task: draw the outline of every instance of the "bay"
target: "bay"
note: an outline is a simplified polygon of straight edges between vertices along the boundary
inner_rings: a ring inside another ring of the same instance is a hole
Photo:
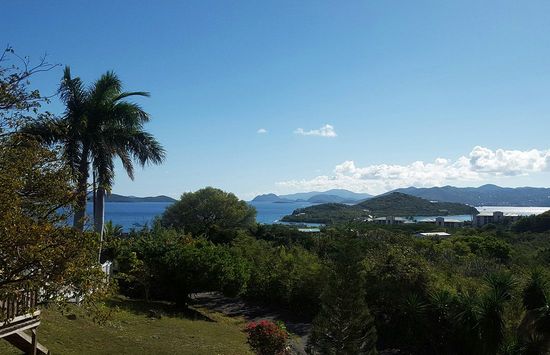
[[[114,222],[112,223],[122,226],[125,231],[135,228],[139,228],[145,225],[151,225],[155,218],[163,213],[166,208],[172,204],[172,202],[107,202],[105,208],[105,220]],[[256,219],[258,223],[267,224],[277,223],[283,216],[290,214],[296,209],[311,206],[312,204],[307,202],[285,203],[257,202],[249,202],[250,205],[255,207],[257,211]],[[87,204],[87,215],[91,221],[93,216],[92,204]]]
[[[115,224],[121,225],[125,231],[135,228],[139,228],[145,225],[150,225],[156,217],[161,215],[164,211],[173,202],[111,202],[106,204],[105,215],[106,222],[110,220]],[[310,206],[313,204],[306,202],[280,203],[263,202],[249,202],[249,204],[255,207],[257,211],[257,222],[264,224],[278,223],[283,216],[290,214],[296,209]],[[550,209],[546,207],[481,206],[476,208],[481,212],[486,212],[501,211],[505,213],[513,213],[524,215],[540,214]],[[459,215],[455,216],[443,216],[448,219],[456,219],[466,221],[471,220],[471,216],[467,215]],[[92,205],[87,205],[87,213],[91,219],[92,211]],[[425,216],[416,218],[420,220],[425,219],[434,218],[438,216],[428,217]]]

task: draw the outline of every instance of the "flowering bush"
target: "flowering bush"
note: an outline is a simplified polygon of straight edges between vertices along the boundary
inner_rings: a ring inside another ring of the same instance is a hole
[[[289,354],[287,343],[289,336],[283,323],[275,324],[274,322],[267,320],[262,320],[258,322],[250,322],[246,327],[245,331],[248,335],[248,343],[257,354],[262,355],[280,355]]]

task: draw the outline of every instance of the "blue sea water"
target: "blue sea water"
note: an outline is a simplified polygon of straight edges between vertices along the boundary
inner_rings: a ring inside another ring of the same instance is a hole
[[[249,202],[249,204],[255,207],[257,212],[257,216],[256,219],[258,223],[269,224],[276,223],[283,217],[292,213],[295,209],[307,207],[313,205],[308,202],[283,203],[261,202]]]
[[[150,225],[156,217],[161,215],[168,206],[172,204],[171,202],[141,202],[137,203],[127,202],[112,202],[106,203],[105,210],[105,221],[111,221],[117,225],[121,225],[126,232],[132,228],[138,228],[146,225]],[[92,204],[87,204],[87,213],[90,220],[93,213]]]
[[[106,203],[105,210],[105,221],[111,220],[114,224],[121,225],[125,231],[134,228],[138,228],[147,224],[150,225],[156,217],[161,215],[168,206],[172,204],[171,202],[141,202],[137,203],[127,202],[112,202]],[[306,202],[286,203],[250,202],[250,204],[256,208],[257,212],[257,218],[258,223],[269,224],[278,222],[284,216],[292,213],[295,209],[310,206],[312,204]],[[87,207],[87,213],[91,219],[93,212],[91,203]]]
[[[151,224],[155,217],[160,216],[171,203],[169,202],[141,202],[137,203],[117,202],[106,203],[105,214],[105,221],[111,220],[114,224],[120,225],[126,230],[133,228],[138,228],[146,224]],[[296,209],[310,206],[313,204],[306,202],[284,203],[258,202],[251,202],[249,203],[257,209],[257,222],[265,224],[270,224],[278,222],[284,216],[290,214]],[[530,214],[538,214],[550,209],[547,207],[504,207],[492,206],[490,207],[477,207],[481,211],[488,211],[499,210],[505,212],[510,212],[527,215]],[[461,215],[459,216],[445,216],[445,218],[464,220],[471,220],[471,216],[467,215]],[[88,204],[87,209],[88,216],[92,216],[92,206]],[[418,219],[425,219],[431,217],[418,217]]]

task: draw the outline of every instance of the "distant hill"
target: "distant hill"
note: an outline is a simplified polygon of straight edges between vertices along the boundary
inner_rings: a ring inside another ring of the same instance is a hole
[[[373,214],[379,216],[426,216],[449,215],[474,215],[479,213],[475,208],[461,203],[445,202],[432,202],[426,199],[398,192],[382,195],[360,203],[357,206],[370,211]]]
[[[290,215],[283,217],[282,221],[289,222],[298,222],[321,223],[329,224],[367,218],[369,216],[398,216],[402,217],[415,216],[430,216],[447,215],[476,214],[479,212],[474,208],[461,203],[438,202],[433,202],[417,197],[396,192],[389,194],[378,196],[354,205],[350,205],[334,203],[323,204],[297,209]]]
[[[266,202],[281,203],[285,203],[294,202],[291,200],[282,198],[272,193],[268,193],[270,194],[265,194],[256,196],[252,201],[253,202]]]
[[[115,194],[111,194],[106,197],[106,202],[133,202],[137,203],[142,202],[175,202],[176,200],[170,197],[163,195],[151,197],[144,197],[126,196]]]
[[[252,201],[259,202],[286,202],[299,201],[301,202],[306,201],[314,203],[327,203],[331,202],[346,203],[352,203],[362,201],[372,197],[372,195],[365,193],[357,193],[343,189],[333,189],[323,192],[316,191],[283,195],[278,196],[272,193],[263,195],[256,196]],[[277,200],[278,197],[281,200]]]
[[[320,195],[315,195],[309,198],[307,201],[313,203],[346,203],[350,202],[352,203],[357,201],[351,200],[351,201],[345,198],[336,195],[332,195],[318,194]]]
[[[370,215],[365,211],[355,205],[350,205],[335,203],[326,203],[303,208],[296,209],[291,215],[284,216],[281,220],[285,222],[319,223],[324,224],[331,224],[355,220],[361,218],[366,218]]]
[[[417,188],[413,187],[397,189],[390,192],[399,192],[419,197],[433,201],[442,201],[463,203],[475,206],[520,206],[518,207],[533,206],[550,207],[550,188],[537,188],[531,187],[509,188],[500,187],[496,185],[488,184],[476,188],[470,187],[463,188],[450,186],[426,188]]]

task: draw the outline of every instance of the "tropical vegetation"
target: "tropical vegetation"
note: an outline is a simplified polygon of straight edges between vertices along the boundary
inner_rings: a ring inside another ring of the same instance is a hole
[[[51,117],[49,113],[41,111],[41,105],[48,100],[37,91],[29,88],[29,78],[40,72],[54,67],[43,60],[33,67],[27,59],[17,55],[13,49],[9,48],[0,56],[0,287],[0,299],[17,299],[22,292],[40,292],[42,303],[61,303],[67,301],[68,295],[83,302],[91,301],[104,295],[110,289],[97,262],[98,238],[94,235],[70,228],[65,223],[74,201],[75,180],[70,167],[58,148],[45,146],[41,142],[21,132],[21,128],[32,122]],[[0,317],[4,321],[3,313]]]
[[[548,310],[550,242],[544,233],[516,233],[508,226],[491,226],[480,229],[466,227],[455,231],[453,236],[444,238],[416,238],[409,230],[357,222],[331,225],[315,236],[301,233],[291,226],[242,226],[233,230],[235,237],[231,240],[208,239],[203,231],[195,236],[186,229],[163,226],[162,219],[153,226],[131,232],[129,237],[111,238],[112,255],[121,265],[120,280],[121,292],[131,297],[170,300],[184,306],[192,304],[192,294],[198,292],[220,292],[230,297],[239,296],[248,301],[288,310],[313,325],[308,348],[309,353],[324,354],[349,354],[382,352],[391,349],[407,354],[542,354],[549,351]]]

